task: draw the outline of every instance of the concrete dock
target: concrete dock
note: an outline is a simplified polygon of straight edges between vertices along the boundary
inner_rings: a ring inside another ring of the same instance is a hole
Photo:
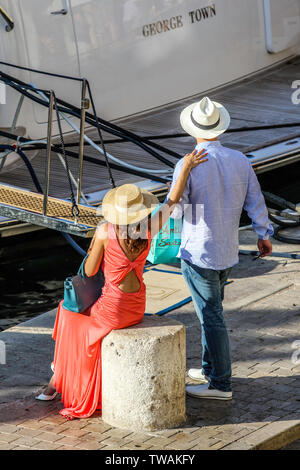
[[[56,311],[53,310],[0,333],[0,339],[6,350],[6,364],[0,364],[0,449],[15,450],[27,449],[64,450],[94,449],[105,450],[171,450],[199,450],[203,449],[218,450],[298,448],[292,442],[300,439],[300,260],[272,257],[253,261],[252,255],[241,255],[239,265],[235,266],[231,275],[232,283],[226,286],[224,308],[231,342],[233,377],[233,401],[202,400],[187,397],[187,423],[182,427],[155,432],[142,433],[116,429],[104,423],[98,413],[88,419],[67,421],[57,413],[62,406],[58,397],[52,402],[37,402],[33,396],[44,387],[51,375],[50,364],[53,356],[54,342],[51,337]],[[190,303],[166,315],[185,324],[187,331],[187,367],[199,367],[201,358],[200,326],[191,302]],[[250,230],[240,232],[240,249],[255,250],[256,235]],[[300,253],[300,245],[284,244],[272,239],[274,252]]]

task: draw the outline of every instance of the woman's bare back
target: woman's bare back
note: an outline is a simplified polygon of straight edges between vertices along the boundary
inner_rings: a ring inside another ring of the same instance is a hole
[[[120,290],[124,292],[125,293],[132,293],[137,292],[139,291],[141,286],[138,278],[134,270],[131,270],[125,277],[118,286]],[[129,253],[126,245],[124,239],[120,238],[119,239],[119,243],[122,250],[127,258],[131,261],[133,261],[140,256],[140,255],[144,250],[146,248],[143,248],[139,251],[133,255],[132,253]]]

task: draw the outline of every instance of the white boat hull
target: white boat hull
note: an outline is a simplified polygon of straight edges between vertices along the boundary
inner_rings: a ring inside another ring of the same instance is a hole
[[[183,98],[211,90],[249,75],[274,64],[294,54],[299,46],[300,0],[214,0],[213,4],[206,0],[171,0],[42,0],[7,0],[0,3],[14,21],[16,28],[6,33],[4,24],[0,23],[0,51],[2,59],[15,64],[56,73],[86,78],[90,81],[98,114],[108,120],[114,120],[149,110]],[[80,101],[80,87],[79,83],[0,66],[5,72],[31,82],[44,89],[54,89],[58,96],[79,106]],[[39,138],[46,136],[47,109],[25,100],[18,122],[19,126],[25,127],[27,136]],[[7,89],[6,104],[0,105],[0,127],[10,126],[19,97],[14,90]],[[64,8],[68,14],[52,14]],[[64,131],[71,129],[65,124]]]

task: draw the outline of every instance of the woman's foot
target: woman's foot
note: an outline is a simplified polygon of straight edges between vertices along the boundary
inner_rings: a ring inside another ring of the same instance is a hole
[[[46,401],[52,400],[56,397],[57,393],[56,389],[53,385],[53,375],[48,385],[44,391],[39,395],[35,397],[35,398],[39,400]]]
[[[48,395],[51,396],[56,392],[56,388],[49,384],[48,384],[47,388],[43,391],[44,395]]]
[[[50,401],[54,399],[56,397],[57,393],[58,392],[54,392],[54,394],[52,395],[46,395],[43,393],[42,393],[39,395],[34,398],[41,401]]]

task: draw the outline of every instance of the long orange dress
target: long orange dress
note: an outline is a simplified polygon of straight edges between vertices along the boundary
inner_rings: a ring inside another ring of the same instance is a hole
[[[148,232],[148,244],[145,250],[132,262],[127,258],[120,245],[113,225],[109,224],[108,229],[109,240],[106,247],[101,265],[105,276],[105,284],[103,288],[101,297],[83,314],[71,312],[62,306],[63,300],[59,303],[53,334],[53,338],[56,342],[54,358],[52,365],[54,370],[53,384],[61,395],[61,400],[65,407],[59,413],[69,419],[76,418],[86,418],[92,415],[95,411],[101,409],[101,341],[111,330],[124,328],[138,323],[142,320],[145,311],[146,293],[145,285],[143,281],[143,270],[150,247],[150,236]],[[134,270],[140,283],[139,292],[125,293],[118,288],[119,284],[131,270]]]

